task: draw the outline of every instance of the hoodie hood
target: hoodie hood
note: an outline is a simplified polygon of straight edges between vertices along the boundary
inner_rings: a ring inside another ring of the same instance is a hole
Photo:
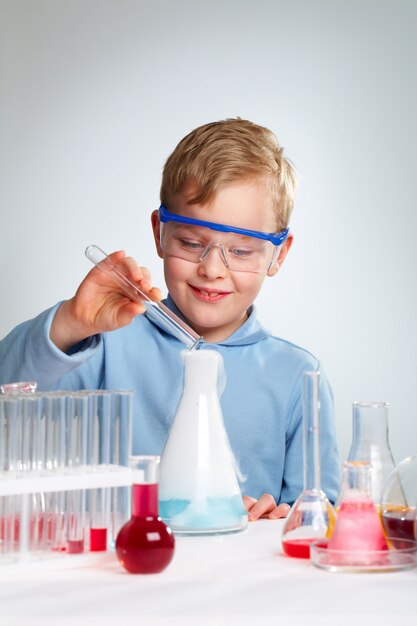
[[[212,343],[208,344],[203,340],[196,346],[200,349],[206,346],[212,346],[219,345],[232,347],[252,344],[264,340],[272,335],[258,322],[256,306],[252,305],[248,310],[248,318],[234,333],[227,338],[217,343]],[[187,322],[184,316],[173,301],[172,297],[168,294],[167,298],[161,302],[166,306],[185,322]],[[158,320],[145,313],[148,319],[157,326],[167,332],[165,328],[160,324]]]

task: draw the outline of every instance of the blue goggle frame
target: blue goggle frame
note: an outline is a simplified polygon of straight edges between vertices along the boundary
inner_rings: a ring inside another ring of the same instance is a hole
[[[209,228],[209,229],[222,232],[229,232],[257,238],[269,241],[275,246],[279,246],[284,243],[288,236],[289,232],[289,227],[277,233],[267,233],[221,224],[191,218],[174,213],[168,210],[164,204],[159,207],[158,213],[160,222],[165,223],[170,221]]]

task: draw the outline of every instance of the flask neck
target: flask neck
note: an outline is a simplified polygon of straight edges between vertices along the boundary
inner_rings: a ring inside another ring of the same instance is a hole
[[[337,499],[337,505],[341,505],[343,501],[360,498],[361,499],[372,500],[372,467],[370,463],[353,461],[345,461],[343,468],[343,473],[341,491]]]
[[[319,425],[320,397],[319,386],[320,380],[318,372],[305,372],[303,379],[303,432],[304,466],[304,490],[320,490],[321,486],[320,481],[320,429]]]
[[[132,516],[140,518],[153,517],[158,517],[159,513],[158,494],[158,483],[153,483],[151,484],[133,484],[132,489]]]
[[[222,389],[222,379],[223,375],[222,360],[220,354],[213,350],[201,350],[197,351],[190,351],[183,353],[184,367],[184,384],[183,393],[219,393]]]
[[[379,445],[389,447],[388,438],[388,407],[386,403],[355,403],[353,406],[353,444],[360,444],[358,443],[370,444],[370,443]]]

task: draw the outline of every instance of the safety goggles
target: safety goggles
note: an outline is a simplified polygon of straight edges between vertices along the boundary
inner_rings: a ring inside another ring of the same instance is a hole
[[[280,247],[286,240],[289,232],[288,228],[276,233],[268,233],[240,228],[232,226],[199,220],[170,212],[165,206],[161,205],[158,212],[160,222],[161,246],[165,253],[194,263],[203,262],[216,247],[225,266],[232,271],[255,272],[267,272],[277,259]],[[213,240],[213,231],[217,231],[218,235]]]

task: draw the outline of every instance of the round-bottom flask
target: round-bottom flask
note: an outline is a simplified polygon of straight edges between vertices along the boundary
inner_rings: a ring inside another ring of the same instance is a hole
[[[417,540],[417,453],[400,462],[393,472],[390,475],[385,485],[381,501],[381,512],[383,524],[387,535],[401,543],[401,540]]]
[[[134,483],[132,487],[132,517],[119,531],[116,541],[116,556],[124,568],[131,573],[151,574],[163,571],[169,565],[174,555],[175,541],[172,531],[159,517],[158,502],[158,487],[156,472],[159,456],[139,456],[132,458],[131,466],[134,472]]]

